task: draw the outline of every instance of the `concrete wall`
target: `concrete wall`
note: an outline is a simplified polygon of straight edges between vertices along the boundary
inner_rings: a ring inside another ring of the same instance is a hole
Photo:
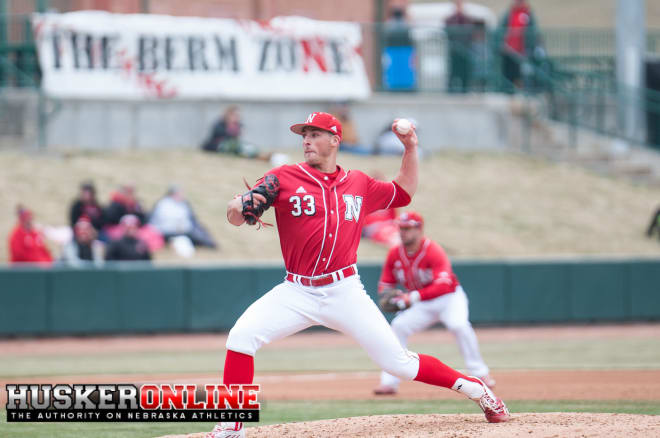
[[[37,146],[39,139],[38,120],[39,106],[38,108],[39,101],[37,93],[33,90],[26,89],[2,88],[0,91],[0,149],[16,149],[24,147],[30,148]]]
[[[63,100],[57,102],[57,109],[50,118],[47,128],[48,147],[61,149],[192,148],[198,147],[208,135],[210,128],[226,106],[233,102],[205,101],[99,101]],[[420,139],[423,145],[432,149],[448,146],[462,148],[503,148],[509,146],[511,125],[515,122],[509,114],[509,97],[496,95],[479,95],[464,97],[456,97],[439,94],[390,94],[380,93],[365,101],[352,104],[351,111],[362,143],[372,144],[380,131],[396,117],[414,118],[418,122]],[[283,149],[299,146],[299,139],[287,130],[290,124],[303,121],[310,112],[329,109],[332,103],[324,102],[236,102],[242,107],[245,139],[265,149]]]

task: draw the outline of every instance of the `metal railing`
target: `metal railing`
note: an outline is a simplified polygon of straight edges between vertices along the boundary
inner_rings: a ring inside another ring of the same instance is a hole
[[[31,17],[28,13],[18,15],[0,15],[0,59],[4,60],[0,66],[0,87],[33,87],[40,83],[41,76],[33,37]]]
[[[602,75],[614,78],[616,46],[614,30],[582,30],[578,29],[564,30],[549,29],[538,32],[533,39],[534,47],[527,47],[525,55],[503,50],[505,37],[499,31],[470,26],[465,28],[451,29],[442,29],[438,27],[418,27],[409,29],[408,43],[415,51],[416,63],[417,85],[414,91],[452,91],[450,76],[458,74],[454,64],[464,64],[470,82],[465,91],[488,91],[501,89],[501,76],[508,76],[507,67],[508,58],[514,58],[526,69],[551,69],[557,74],[589,73],[592,78]],[[660,51],[660,31],[649,34],[649,49],[657,46]],[[383,28],[379,43],[386,50],[388,42],[387,29]],[[387,84],[379,83],[375,88],[387,90]]]
[[[468,28],[463,31],[470,34],[469,38],[459,30],[423,29],[412,29],[410,41],[416,49],[418,76],[416,91],[451,92],[478,92],[489,91],[522,94],[536,99],[540,110],[534,117],[543,117],[564,123],[574,128],[581,127],[609,136],[633,142],[660,146],[660,92],[644,88],[630,89],[616,81],[616,40],[614,30],[543,30],[536,35],[536,44],[520,54],[502,50],[504,37],[495,31],[484,31],[474,39],[475,29]],[[647,118],[648,131],[627,132],[622,115],[632,110]],[[647,37],[649,54],[660,51],[660,31],[650,31]]]

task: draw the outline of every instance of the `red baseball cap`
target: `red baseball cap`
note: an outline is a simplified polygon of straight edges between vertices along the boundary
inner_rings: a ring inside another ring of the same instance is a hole
[[[418,213],[413,211],[409,211],[402,213],[399,217],[397,222],[400,227],[422,227],[424,223],[422,216]]]
[[[303,130],[306,127],[313,127],[318,128],[339,136],[340,140],[342,137],[342,127],[340,121],[331,114],[323,112],[314,112],[309,115],[304,123],[295,124],[290,127],[291,131],[302,136]]]

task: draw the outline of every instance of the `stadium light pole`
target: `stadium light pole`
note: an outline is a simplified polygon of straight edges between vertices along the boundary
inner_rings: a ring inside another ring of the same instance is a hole
[[[644,116],[644,103],[646,94],[644,60],[646,49],[646,33],[645,0],[616,0],[616,74],[618,94],[618,116],[620,131],[626,139],[643,142],[646,137],[646,120]]]

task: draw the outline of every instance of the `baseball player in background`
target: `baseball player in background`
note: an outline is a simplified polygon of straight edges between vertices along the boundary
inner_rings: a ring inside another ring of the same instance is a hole
[[[452,269],[449,259],[441,246],[424,235],[422,216],[416,212],[409,211],[401,214],[398,219],[399,231],[402,243],[390,249],[383,267],[379,284],[379,291],[381,306],[385,311],[401,311],[391,322],[392,329],[405,349],[409,335],[423,330],[435,323],[442,322],[455,336],[469,374],[479,377],[486,385],[493,388],[496,382],[489,374],[489,369],[481,357],[476,335],[468,318],[468,299]],[[388,395],[397,393],[400,378],[383,371],[380,384],[373,392],[377,395]],[[395,289],[398,284],[404,286],[407,292]]]
[[[455,390],[476,402],[482,408],[489,423],[509,420],[509,413],[504,403],[478,378],[467,376],[449,367],[433,357],[408,351],[401,344],[377,306],[365,292],[356,267],[357,250],[365,215],[377,210],[408,205],[417,188],[418,177],[417,138],[414,126],[404,135],[396,131],[397,120],[391,127],[405,147],[399,172],[392,182],[378,181],[359,171],[344,169],[336,164],[337,153],[342,137],[342,125],[332,114],[316,112],[309,115],[305,122],[291,126],[291,132],[301,135],[305,162],[275,168],[269,171],[245,195],[238,195],[228,203],[227,218],[232,225],[257,224],[265,208],[274,207],[282,252],[287,272],[285,280],[249,306],[236,322],[228,335],[223,380],[225,385],[253,383],[254,374],[254,355],[263,345],[293,334],[314,325],[321,325],[351,336],[383,370],[402,379],[414,380]],[[221,422],[208,434],[209,438],[245,437],[244,424],[237,422]]]

